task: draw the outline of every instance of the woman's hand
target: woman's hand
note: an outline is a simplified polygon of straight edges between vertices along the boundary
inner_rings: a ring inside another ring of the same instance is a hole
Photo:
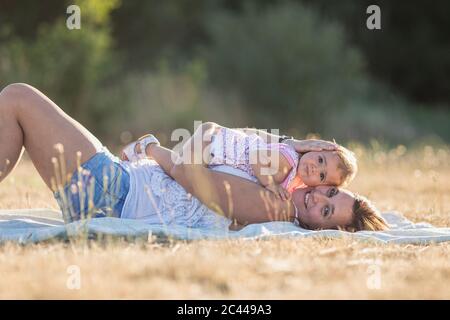
[[[129,144],[123,149],[121,153],[120,158],[122,161],[129,161],[134,162],[138,160],[139,158],[140,151],[140,147],[139,140],[138,140]]]
[[[148,134],[143,136],[136,141],[129,144],[122,150],[120,158],[124,161],[133,161],[131,162],[137,161],[140,159],[151,157],[147,153],[147,147],[154,144],[156,145],[160,145],[159,141],[151,134]]]
[[[288,139],[283,142],[293,147],[298,153],[304,153],[314,151],[333,151],[338,149],[339,145],[333,142],[329,141],[313,139],[304,140]]]

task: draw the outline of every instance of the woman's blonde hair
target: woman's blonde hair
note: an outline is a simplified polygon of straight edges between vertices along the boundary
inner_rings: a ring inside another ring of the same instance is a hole
[[[380,213],[370,201],[364,197],[359,195],[355,195],[355,200],[352,208],[353,216],[353,220],[350,225],[346,226],[345,230],[352,232],[364,230],[371,231],[378,231],[385,230],[389,228],[387,223],[382,217]]]

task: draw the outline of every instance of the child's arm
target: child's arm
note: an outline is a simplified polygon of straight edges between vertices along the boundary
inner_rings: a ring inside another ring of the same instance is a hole
[[[255,176],[258,180],[265,188],[274,193],[282,200],[288,200],[290,196],[289,192],[280,185],[292,169],[291,165],[286,158],[281,152],[272,150],[254,150],[250,155],[251,166]]]

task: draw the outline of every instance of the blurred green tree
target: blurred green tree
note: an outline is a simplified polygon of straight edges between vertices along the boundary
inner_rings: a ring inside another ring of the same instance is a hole
[[[69,30],[66,26],[67,15],[65,7],[61,8],[58,18],[52,19],[47,23],[41,21],[35,26],[34,35],[30,34],[20,36],[14,33],[8,35],[4,33],[0,52],[0,86],[15,82],[26,82],[36,86],[47,93],[70,114],[90,126],[99,125],[100,115],[106,118],[107,114],[99,115],[97,103],[102,103],[102,84],[106,81],[110,81],[115,70],[115,58],[112,50],[109,23],[109,12],[117,5],[119,1],[103,0],[78,0],[70,2],[82,7],[81,30]],[[13,24],[9,29],[7,24],[2,24],[3,30],[16,30]]]
[[[210,73],[210,80],[216,85],[231,91],[237,91],[245,100],[249,107],[256,125],[267,127],[295,127],[302,133],[323,130],[324,118],[329,110],[342,108],[353,98],[363,92],[362,80],[364,80],[363,61],[359,53],[347,43],[343,31],[338,24],[324,21],[312,10],[299,4],[287,3],[260,10],[253,5],[247,5],[242,14],[236,15],[221,13],[210,17],[207,26],[211,42],[203,51]]]
[[[450,58],[447,14],[450,2],[437,0],[429,4],[422,0],[401,1],[369,0],[358,1],[298,0],[138,0],[134,1],[80,0],[74,2],[82,8],[82,29],[69,31],[65,26],[66,9],[73,1],[49,0],[0,0],[0,86],[17,81],[28,82],[42,89],[69,113],[81,121],[99,136],[115,140],[120,132],[126,130],[142,133],[149,127],[164,131],[179,126],[190,127],[193,120],[201,119],[217,121],[229,126],[248,125],[292,130],[292,134],[302,135],[307,132],[320,132],[327,137],[352,138],[368,140],[372,137],[385,137],[392,141],[411,140],[431,132],[450,141],[448,121]],[[366,7],[374,3],[382,7],[382,30],[376,32],[365,29]]]
[[[423,0],[397,1],[381,0],[364,0],[360,1],[344,0],[334,2],[327,0],[297,0],[309,4],[316,9],[327,19],[339,21],[344,27],[350,39],[362,52],[366,60],[370,74],[380,81],[385,83],[411,100],[420,103],[425,103],[430,107],[438,108],[445,106],[450,109],[450,79],[448,75],[450,71],[450,21],[449,17],[450,7],[450,2],[446,0],[437,0],[430,2]],[[381,9],[382,30],[377,31],[368,30],[365,26],[367,16],[366,9],[370,4],[377,4]]]

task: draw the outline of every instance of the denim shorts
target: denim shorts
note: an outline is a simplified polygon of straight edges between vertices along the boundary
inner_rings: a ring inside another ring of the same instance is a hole
[[[124,203],[130,187],[130,177],[128,172],[119,159],[113,155],[105,147],[83,164],[72,176],[67,184],[59,189],[54,195],[62,211],[63,216],[66,223],[90,217],[96,218],[101,217],[120,217]]]

